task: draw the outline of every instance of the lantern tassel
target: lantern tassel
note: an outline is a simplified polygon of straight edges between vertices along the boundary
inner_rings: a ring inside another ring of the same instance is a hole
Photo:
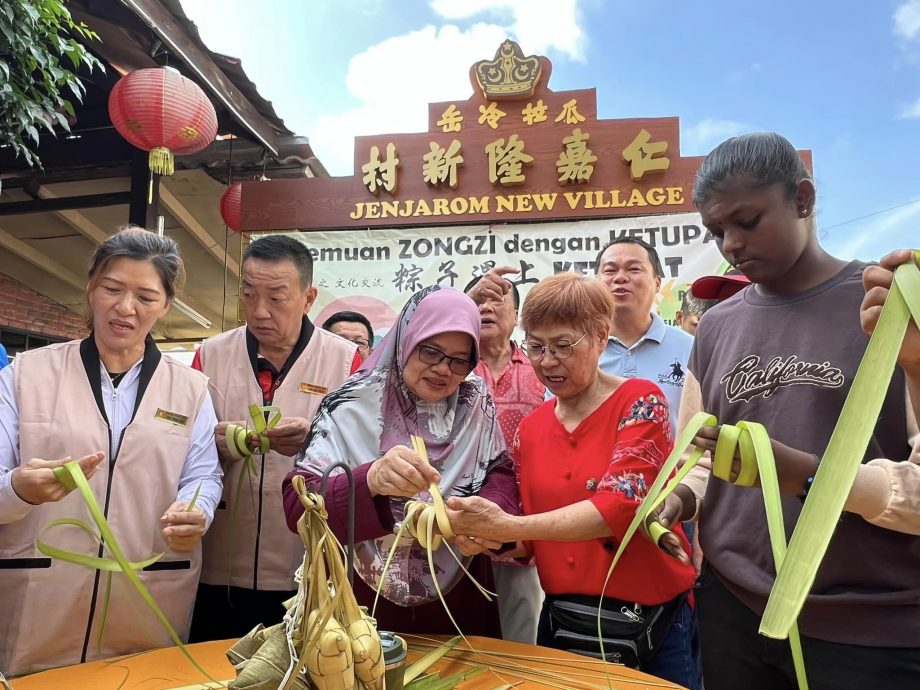
[[[154,173],[161,175],[172,175],[174,171],[174,159],[172,151],[164,147],[155,147],[149,150],[149,169]]]

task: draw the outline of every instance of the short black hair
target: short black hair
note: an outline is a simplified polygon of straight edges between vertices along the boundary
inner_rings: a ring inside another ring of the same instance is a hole
[[[516,311],[520,309],[520,295],[517,287],[512,281],[508,281],[511,287],[513,305]],[[468,293],[484,276],[479,276],[472,279],[463,290],[464,293]]]
[[[374,343],[374,336],[372,327],[370,321],[363,314],[352,311],[339,311],[326,319],[322,325],[323,330],[329,331],[334,324],[341,322],[356,322],[364,325],[368,333],[368,341],[371,347]]]
[[[664,274],[659,256],[656,249],[644,240],[634,237],[624,236],[613,240],[600,249],[595,262],[595,274],[598,275],[601,269],[601,260],[605,252],[612,246],[625,243],[637,245],[645,249],[649,257],[649,260],[657,277],[663,278]]]
[[[293,262],[299,273],[301,288],[306,288],[312,285],[313,279],[313,260],[310,250],[304,243],[285,235],[271,235],[254,240],[247,248],[243,256],[243,263],[250,258],[273,262],[279,262],[287,259]]]

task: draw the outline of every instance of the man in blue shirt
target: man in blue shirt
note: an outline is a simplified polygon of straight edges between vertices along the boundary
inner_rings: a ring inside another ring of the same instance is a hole
[[[653,381],[662,389],[669,403],[672,433],[676,434],[679,405],[689,356],[694,339],[688,333],[668,325],[652,311],[663,273],[657,251],[645,241],[629,237],[622,237],[610,243],[599,252],[596,267],[596,276],[606,284],[614,299],[615,309],[607,346],[600,359],[600,368],[607,373],[631,378],[636,377]]]

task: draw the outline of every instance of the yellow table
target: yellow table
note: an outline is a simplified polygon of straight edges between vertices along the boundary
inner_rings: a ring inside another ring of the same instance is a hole
[[[41,672],[10,681],[14,690],[200,690],[224,686],[206,685],[200,673],[188,661],[177,648],[173,647],[105,661],[99,661]],[[607,684],[601,663],[579,656],[556,650],[488,638],[470,637],[474,649],[484,654],[468,657],[475,665],[489,666],[489,653],[513,654],[534,657],[518,661],[532,667],[570,676],[571,684],[561,681],[540,681],[526,678],[513,672],[487,671],[462,684],[462,690],[493,690],[504,683],[513,684],[516,690],[533,690],[549,688],[593,688],[607,690]],[[216,679],[225,682],[235,677],[234,669],[223,654],[235,641],[228,640],[191,645],[189,649],[198,662]],[[619,690],[680,690],[680,686],[616,665],[608,665],[612,688]],[[446,659],[433,666],[443,677],[471,668],[460,661]],[[428,639],[405,636],[408,643],[424,642]],[[410,663],[421,654],[409,652]]]

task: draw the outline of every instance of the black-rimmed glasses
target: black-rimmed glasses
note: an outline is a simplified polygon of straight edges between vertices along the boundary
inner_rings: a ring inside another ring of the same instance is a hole
[[[438,349],[427,345],[418,345],[418,358],[424,363],[430,366],[436,366],[446,359],[451,372],[459,376],[467,376],[474,368],[473,364],[469,360],[450,356]]]
[[[538,362],[544,357],[547,351],[558,360],[564,360],[570,358],[574,353],[574,348],[586,337],[587,332],[574,342],[559,341],[548,346],[525,342],[521,346],[527,356],[531,361]]]
[[[369,349],[370,345],[368,340],[359,337],[357,338],[345,338],[356,345],[358,349],[365,350]]]

